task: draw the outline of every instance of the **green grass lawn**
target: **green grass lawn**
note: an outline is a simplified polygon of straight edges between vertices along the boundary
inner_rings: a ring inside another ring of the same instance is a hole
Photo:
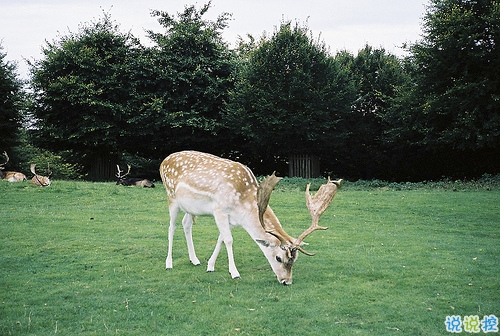
[[[500,190],[453,191],[428,188],[395,191],[388,188],[341,188],[319,223],[330,228],[326,231],[317,231],[307,238],[307,250],[317,254],[312,257],[301,255],[295,265],[293,285],[286,287],[279,284],[267,261],[258,247],[242,229],[233,230],[235,259],[242,278],[234,281],[229,275],[225,250],[220,253],[215,273],[206,273],[205,268],[216,242],[218,231],[211,217],[199,217],[194,227],[194,241],[202,266],[196,267],[190,264],[182,228],[178,227],[174,241],[174,269],[164,270],[167,247],[168,211],[165,192],[160,184],[154,189],[129,188],[109,183],[56,181],[48,188],[34,187],[26,182],[16,184],[0,181],[2,200],[0,212],[0,335],[102,334],[135,335],[338,335],[367,334],[446,335],[445,318],[449,315],[500,315]],[[311,224],[303,193],[306,180],[295,182],[302,187],[292,188],[285,181],[271,197],[271,205],[288,233],[296,236]]]

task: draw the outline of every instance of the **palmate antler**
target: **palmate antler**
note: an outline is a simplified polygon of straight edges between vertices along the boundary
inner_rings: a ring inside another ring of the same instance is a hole
[[[36,169],[35,171],[36,167],[36,164],[33,164],[33,162],[30,166],[30,170],[32,173],[32,174],[36,176],[37,175],[36,173]]]
[[[308,235],[317,230],[325,230],[329,228],[318,225],[321,216],[331,203],[342,181],[342,178],[336,181],[332,181],[328,177],[328,182],[320,187],[316,194],[313,196],[309,193],[310,188],[310,184],[307,185],[305,195],[306,193],[306,204],[312,219],[312,225],[300,235],[293,243],[293,247],[299,250],[304,254],[312,256],[313,254],[305,251],[300,246]]]
[[[313,196],[309,193],[310,187],[309,183],[306,188],[306,204],[312,218],[312,225],[306,230],[296,239],[287,234],[280,225],[273,225],[272,227],[265,221],[264,214],[267,208],[272,191],[276,185],[282,178],[276,177],[274,173],[262,181],[257,192],[257,198],[259,213],[259,217],[261,224],[266,232],[273,235],[280,240],[282,246],[291,246],[291,250],[298,250],[303,253],[310,256],[315,255],[304,250],[301,246],[303,243],[304,238],[316,230],[326,230],[327,228],[318,225],[320,217],[328,207],[332,201],[343,179],[332,181],[328,177],[328,182],[320,187],[317,193]]]
[[[259,214],[259,219],[262,226],[267,233],[271,234],[280,240],[281,244],[284,246],[292,243],[294,239],[284,231],[281,225],[273,225],[270,223],[266,223],[264,218],[264,214],[268,206],[271,194],[276,184],[283,178],[275,176],[275,171],[273,174],[264,179],[260,184],[257,193],[257,199]]]
[[[30,170],[33,174],[33,175],[37,176],[41,176],[40,175],[36,173],[36,164],[31,164],[30,166]],[[50,169],[49,163],[47,163],[47,177],[49,177],[53,174],[52,173]]]

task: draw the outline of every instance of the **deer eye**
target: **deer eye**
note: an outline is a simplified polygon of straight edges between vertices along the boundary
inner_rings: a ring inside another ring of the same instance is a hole
[[[276,255],[276,260],[281,263],[282,263],[282,261],[281,257],[277,256]]]

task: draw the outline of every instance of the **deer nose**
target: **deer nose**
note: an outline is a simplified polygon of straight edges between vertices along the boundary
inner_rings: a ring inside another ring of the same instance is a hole
[[[285,286],[291,285],[292,281],[290,280],[285,280],[287,279],[283,280],[282,279],[282,284]]]

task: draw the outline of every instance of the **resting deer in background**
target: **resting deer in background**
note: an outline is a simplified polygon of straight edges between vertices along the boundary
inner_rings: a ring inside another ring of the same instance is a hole
[[[184,151],[169,155],[160,165],[160,175],[165,186],[169,202],[170,223],[168,235],[168,254],[166,260],[166,269],[172,269],[172,247],[177,215],[181,209],[185,213],[182,223],[185,233],[190,261],[195,265],[201,264],[195,253],[192,237],[193,216],[204,215],[212,215],[220,232],[213,254],[208,260],[207,271],[213,273],[216,259],[224,242],[228,255],[229,271],[233,279],[241,277],[235,265],[233,254],[231,228],[237,226],[243,227],[264,253],[280,283],[289,286],[292,282],[292,267],[297,258],[299,251],[307,255],[314,255],[303,250],[303,240],[314,231],[328,229],[318,225],[319,219],[333,199],[342,180],[334,181],[321,186],[317,193],[312,197],[309,192],[310,184],[306,188],[306,203],[312,218],[312,225],[296,239],[286,233],[272,210],[268,205],[271,193],[280,179],[273,174],[261,182],[260,186],[251,170],[243,164],[204,153],[192,151]]]
[[[0,164],[0,179],[2,179],[6,180],[10,182],[18,182],[22,181],[27,180],[26,176],[22,173],[13,171],[2,171],[4,170],[4,166],[9,162],[9,156],[8,156],[6,151],[4,151],[3,154],[6,158],[6,162],[2,164]]]
[[[51,184],[50,177],[52,173],[50,170],[49,164],[47,164],[47,176],[38,175],[35,170],[36,164],[32,164],[31,163],[30,170],[33,174],[34,175],[31,180],[31,183],[37,186],[45,187],[50,185]]]
[[[117,185],[122,184],[120,185],[129,186],[139,186],[151,188],[153,188],[156,186],[150,180],[142,178],[125,178],[130,172],[131,166],[127,164],[128,168],[128,170],[126,174],[122,175],[122,171],[120,169],[119,165],[117,165],[117,175],[116,173],[117,181]]]

